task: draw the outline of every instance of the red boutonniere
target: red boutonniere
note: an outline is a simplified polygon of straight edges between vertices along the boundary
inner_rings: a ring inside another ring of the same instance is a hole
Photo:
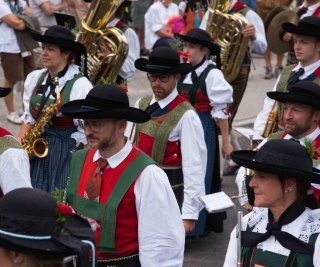
[[[128,87],[124,84],[118,84],[116,85],[126,93],[128,93]]]
[[[315,160],[319,159],[320,155],[320,153],[318,149],[317,150],[316,142],[314,141],[309,140],[311,139],[305,138],[304,140],[305,146],[309,155],[311,159]]]
[[[74,214],[72,207],[62,202],[63,200],[63,190],[56,188],[53,193],[53,196],[56,201],[57,205],[56,212],[57,218],[57,222],[65,222],[67,216],[73,216]]]
[[[189,57],[188,53],[184,52],[180,50],[177,51],[177,52],[180,57],[180,58],[183,63],[186,63],[188,61]]]

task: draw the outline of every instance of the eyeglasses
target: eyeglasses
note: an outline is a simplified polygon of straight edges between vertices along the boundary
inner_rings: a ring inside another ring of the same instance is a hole
[[[173,74],[155,74],[147,73],[147,78],[148,76],[149,81],[154,82],[158,79],[156,78],[159,78],[161,82],[166,83],[169,81],[170,77]]]
[[[105,122],[98,122],[94,121],[90,122],[82,120],[78,120],[78,124],[80,128],[85,129],[89,128],[92,131],[96,132],[100,132],[103,127],[108,123],[114,120],[112,119],[108,120],[103,121]]]

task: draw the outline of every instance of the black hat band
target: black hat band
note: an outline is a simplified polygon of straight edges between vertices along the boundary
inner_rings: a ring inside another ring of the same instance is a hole
[[[119,108],[125,108],[129,107],[129,103],[118,102],[111,100],[101,98],[93,96],[87,95],[84,103],[81,107],[86,109],[99,110],[108,110],[114,108],[114,107]]]
[[[9,216],[4,214],[0,214],[0,229],[7,232],[12,233],[24,235],[37,236],[60,235],[60,231],[63,225],[62,224],[57,227],[56,218],[57,217],[47,218],[47,220],[42,218],[40,222],[37,218],[33,220],[29,217],[25,219],[20,217],[21,218],[12,217],[14,216]]]
[[[288,159],[288,155],[274,151],[269,151],[268,149],[262,148],[257,153],[254,159],[254,161],[272,165],[285,167],[288,168],[297,169],[301,171],[305,171],[309,172],[312,167],[312,162],[310,158],[303,157],[299,157],[292,155]]]

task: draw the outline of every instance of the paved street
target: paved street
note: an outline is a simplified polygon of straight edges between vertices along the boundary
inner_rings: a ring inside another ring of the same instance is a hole
[[[223,265],[226,250],[228,243],[230,233],[236,223],[236,214],[239,209],[238,201],[235,201],[238,207],[227,212],[228,217],[224,225],[224,232],[220,234],[211,233],[208,237],[188,240],[185,253],[185,260],[184,267],[192,267],[196,266],[203,267],[219,267]],[[248,86],[234,122],[234,126],[251,126],[255,118],[262,107],[264,98],[266,92],[271,90],[275,82],[275,78],[268,80],[263,79],[264,69],[264,60],[260,57],[254,56],[253,62],[256,67],[252,66]],[[138,98],[144,95],[151,93],[151,89],[147,79],[146,74],[142,72],[138,72],[136,76],[128,82],[129,95],[132,106]],[[11,131],[16,137],[19,131],[19,126],[14,125],[6,121],[6,110],[3,99],[0,102],[0,120],[1,126]],[[236,188],[234,181],[234,176],[223,177],[222,188],[228,195],[237,195]],[[21,98],[19,94],[15,94],[15,104],[18,110],[21,106]],[[247,147],[249,141],[239,136],[240,143],[243,148]],[[2,69],[1,67],[0,78],[1,86],[2,84]]]

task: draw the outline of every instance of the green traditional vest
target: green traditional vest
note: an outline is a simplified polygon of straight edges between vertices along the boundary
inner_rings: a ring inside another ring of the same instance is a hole
[[[100,240],[100,250],[103,252],[115,252],[115,233],[117,209],[122,199],[130,186],[145,167],[152,164],[156,164],[153,160],[143,153],[142,153],[131,162],[123,172],[108,198],[107,202],[103,204],[90,200],[78,195],[77,191],[84,163],[88,153],[89,149],[81,149],[74,153],[72,158],[70,175],[67,188],[67,193],[68,199],[71,205],[75,210],[77,212],[86,217],[101,221],[101,234],[104,238]]]
[[[0,138],[0,154],[1,154],[5,151],[10,148],[18,148],[22,149],[22,147],[14,137],[10,136],[5,136]]]
[[[138,134],[139,132],[143,132],[150,136],[154,137],[154,142],[152,150],[151,158],[152,158],[160,165],[158,166],[163,166],[163,162],[166,148],[169,136],[174,127],[175,127],[185,112],[189,110],[194,110],[189,102],[182,102],[171,111],[164,115],[164,121],[160,124],[152,119],[145,123],[136,125],[136,132],[135,136],[134,143],[137,144]],[[147,96],[149,97],[142,98],[139,103],[139,108],[143,110],[147,108],[152,98],[151,96]]]

